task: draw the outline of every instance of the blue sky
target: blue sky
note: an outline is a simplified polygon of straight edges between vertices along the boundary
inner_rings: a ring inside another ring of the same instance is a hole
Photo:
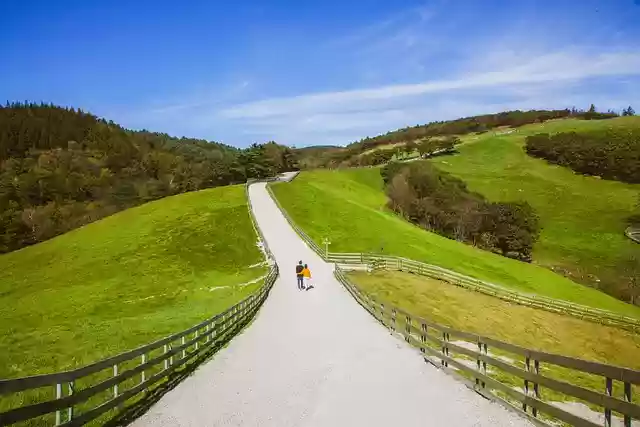
[[[0,99],[44,101],[80,107],[126,126],[221,141],[238,146],[273,140],[291,145],[340,144],[408,125],[508,109],[587,107],[592,101],[601,109],[619,109],[630,104],[640,111],[640,0],[580,1],[371,1],[198,1],[26,1],[4,2],[0,7]]]

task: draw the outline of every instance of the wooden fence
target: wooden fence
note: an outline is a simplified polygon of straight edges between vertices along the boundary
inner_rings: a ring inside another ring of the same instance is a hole
[[[358,253],[330,253],[324,258],[329,262],[345,265],[352,265],[365,264],[370,270],[379,269],[388,269],[408,272],[435,278],[471,290],[496,297],[509,302],[553,312],[572,316],[597,323],[615,327],[640,333],[640,320],[604,310],[532,294],[526,294],[507,289],[503,287],[466,276],[447,269],[401,257]]]
[[[485,396],[511,406],[538,424],[547,425],[558,421],[576,426],[593,427],[604,425],[610,427],[619,413],[625,427],[631,427],[632,419],[640,419],[640,406],[632,401],[632,387],[640,385],[640,371],[623,368],[532,350],[478,335],[442,326],[413,315],[384,301],[378,300],[357,288],[346,276],[340,267],[336,265],[335,276],[361,305],[393,332],[400,334],[409,343],[421,351],[427,361],[463,377],[467,385]],[[602,411],[604,423],[597,423],[571,412],[543,397],[543,389],[598,407]],[[579,385],[566,381],[567,377],[589,378],[602,386],[601,391],[585,386],[585,380]],[[542,372],[545,368],[549,372],[564,371],[561,379]]]
[[[370,269],[380,268],[401,270],[428,276],[479,292],[500,298],[515,303],[575,317],[640,333],[640,319],[625,316],[609,311],[537,295],[523,293],[498,285],[467,276],[441,267],[420,262],[401,257],[375,254],[359,253],[339,253],[329,252],[322,248],[307,235],[290,217],[280,204],[268,185],[268,190],[277,205],[291,226],[307,245],[326,261],[344,265],[362,265]]]
[[[21,406],[0,413],[0,425],[6,425],[55,413],[55,425],[82,425],[123,404],[128,400],[162,380],[178,368],[226,342],[251,319],[266,298],[278,275],[278,267],[274,264],[266,277],[262,286],[248,297],[221,313],[190,328],[152,343],[84,367],[64,372],[14,379],[0,380],[0,396],[48,387],[55,387],[55,399]],[[99,393],[111,390],[109,399],[91,408],[87,408],[80,414],[74,409]],[[96,384],[86,384],[81,388],[75,386],[83,379],[105,371],[113,372],[109,379],[102,378]],[[136,383],[127,389],[123,389],[120,384],[137,377]],[[152,375],[146,374],[153,370],[158,371]],[[127,365],[127,369],[120,368]]]
[[[154,342],[83,367],[63,372],[13,379],[0,380],[0,397],[10,404],[10,409],[0,412],[0,426],[23,422],[32,425],[76,426],[85,424],[112,410],[121,410],[129,402],[143,392],[148,392],[165,382],[193,368],[227,342],[251,320],[268,295],[279,274],[278,266],[274,261],[250,210],[250,215],[256,231],[261,238],[271,265],[268,273],[259,289],[227,310],[183,331]]]

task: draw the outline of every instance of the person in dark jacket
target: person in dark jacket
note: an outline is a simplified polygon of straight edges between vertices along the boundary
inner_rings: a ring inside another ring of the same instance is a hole
[[[303,274],[304,266],[302,261],[299,261],[298,265],[296,265],[296,266],[297,285],[299,290],[304,290],[304,276]]]

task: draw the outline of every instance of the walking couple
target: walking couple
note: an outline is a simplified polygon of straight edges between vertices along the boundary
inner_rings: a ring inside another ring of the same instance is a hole
[[[311,289],[313,287],[311,283],[311,273],[309,268],[307,264],[303,264],[300,260],[296,266],[297,285],[299,290]]]

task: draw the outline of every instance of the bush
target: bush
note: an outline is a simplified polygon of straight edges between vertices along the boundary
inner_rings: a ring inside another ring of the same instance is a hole
[[[631,129],[618,128],[614,129],[602,129],[585,132],[573,132],[559,133],[555,135],[541,134],[526,137],[526,150],[529,155],[542,158],[552,163],[567,166],[576,171],[584,174],[600,176],[604,178],[633,183],[640,183],[640,129]]]
[[[394,162],[384,167],[381,172],[389,199],[389,207],[410,221],[424,228],[453,239],[466,242],[501,254],[505,256],[530,262],[532,249],[539,232],[538,218],[529,203],[489,203],[481,195],[469,191],[465,183],[461,180],[438,170],[428,162],[414,162],[408,165]]]

